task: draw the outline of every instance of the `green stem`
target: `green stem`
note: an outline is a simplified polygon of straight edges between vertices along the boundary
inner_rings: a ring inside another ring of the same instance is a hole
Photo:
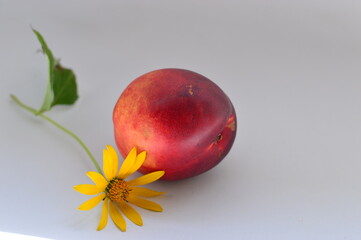
[[[83,148],[86,152],[90,158],[92,162],[95,166],[97,170],[101,175],[102,173],[101,169],[100,167],[96,160],[90,151],[80,138],[72,132],[67,129],[47,116],[41,113],[40,114],[34,109],[28,106],[23,103],[15,96],[11,94],[10,96],[19,106],[28,111],[32,113],[37,116],[39,116],[44,119],[51,123],[63,131],[68,134],[76,140]]]

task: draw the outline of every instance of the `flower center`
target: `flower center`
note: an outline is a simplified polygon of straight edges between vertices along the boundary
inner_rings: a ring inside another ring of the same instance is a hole
[[[109,183],[105,191],[108,198],[113,201],[118,202],[123,201],[121,200],[127,201],[127,199],[131,190],[129,186],[126,181],[123,180],[118,178],[113,178]]]

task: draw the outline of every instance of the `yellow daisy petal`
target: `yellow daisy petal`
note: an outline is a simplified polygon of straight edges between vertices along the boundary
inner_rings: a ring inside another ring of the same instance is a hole
[[[107,149],[104,149],[103,152],[103,170],[106,177],[109,181],[116,177],[116,174],[118,170],[118,161],[117,156],[115,159],[114,156],[114,152],[112,151],[115,151],[111,146],[107,145]]]
[[[142,227],[143,223],[142,219],[139,213],[132,207],[128,204],[123,201],[119,203],[118,204],[118,205],[120,209],[126,217],[134,223]]]
[[[120,169],[118,176],[119,178],[123,179],[126,177],[124,177],[132,167],[134,165],[136,158],[136,148],[134,147],[129,153],[125,159]]]
[[[98,205],[100,201],[102,201],[105,197],[106,196],[104,192],[103,194],[101,194],[88,200],[82,204],[77,208],[80,210],[89,210],[93,208],[97,205]]]
[[[81,184],[73,187],[75,190],[83,194],[89,195],[93,195],[98,194],[104,191],[104,189],[103,188],[99,188],[97,185],[87,184]]]
[[[103,175],[97,172],[91,171],[89,172],[87,172],[87,176],[95,183],[97,187],[105,189],[108,184],[107,180],[105,179]]]
[[[109,201],[107,197],[104,201],[102,208],[102,212],[101,219],[97,228],[98,231],[102,230],[107,224],[108,220],[108,201]]]
[[[118,163],[118,156],[115,149],[110,145],[106,145],[106,147],[109,153],[114,160],[115,161]],[[116,170],[118,170],[118,166],[117,165]]]
[[[153,172],[140,177],[129,181],[126,183],[131,186],[143,185],[148,184],[157,180],[163,176],[165,172],[163,171],[155,171],[157,172]]]
[[[158,204],[154,202],[147,200],[143,199],[133,195],[129,195],[129,196],[127,199],[129,202],[137,206],[145,209],[154,211],[161,212],[163,211],[162,207]]]
[[[141,167],[145,160],[146,156],[146,152],[145,151],[141,152],[141,153],[137,155],[135,162],[133,165],[125,175],[123,179],[127,178],[129,176],[139,169]]]
[[[160,192],[145,188],[141,187],[132,187],[131,194],[138,195],[136,196],[148,197],[152,197],[159,196],[165,193],[166,192]]]
[[[126,223],[123,217],[118,210],[115,205],[111,200],[109,204],[110,215],[113,221],[122,231],[126,231]]]

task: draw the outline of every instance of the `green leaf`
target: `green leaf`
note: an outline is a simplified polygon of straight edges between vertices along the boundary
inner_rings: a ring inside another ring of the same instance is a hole
[[[77,99],[78,98],[77,91],[76,78],[72,70],[71,69],[63,68],[62,68],[60,64],[55,67],[54,71],[53,86],[54,97],[51,106],[56,106],[54,105],[63,104],[70,105],[74,103]]]
[[[52,107],[56,105],[63,104],[71,105],[76,101],[78,97],[77,92],[76,77],[72,70],[67,68],[63,68],[59,63],[54,57],[50,49],[46,43],[42,35],[37,31],[34,28],[33,31],[37,37],[48,60],[48,80],[45,95],[42,106],[40,108],[36,113],[39,114],[51,110]]]
[[[48,47],[44,39],[40,33],[34,29],[33,30],[33,31],[36,35],[42,47],[43,52],[45,53],[48,59],[48,63],[49,67],[48,72],[49,76],[44,99],[41,107],[38,111],[38,114],[50,110],[53,98],[53,93],[52,88],[53,82],[52,84],[53,75],[52,77],[55,60],[51,51]]]

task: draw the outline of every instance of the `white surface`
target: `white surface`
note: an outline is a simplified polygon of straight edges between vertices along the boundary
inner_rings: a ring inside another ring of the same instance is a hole
[[[1,131],[0,144],[1,174],[0,231],[57,239],[315,239],[361,239],[361,67],[361,2],[357,0],[329,1],[280,1],[86,1],[0,1],[0,87]],[[87,144],[99,160],[105,143],[114,145],[111,115],[114,104],[123,89],[136,77],[151,70],[168,67],[186,68],[201,73],[216,82],[231,98],[238,114],[238,135],[232,150],[221,164],[202,176],[176,183],[160,182],[153,184],[152,188],[169,192],[165,197],[156,199],[166,210],[161,214],[141,210],[145,225],[140,228],[128,221],[128,231],[122,234],[111,221],[102,232],[95,231],[100,215],[100,207],[83,213],[75,208],[89,197],[73,191],[72,185],[90,183],[84,172],[94,169],[83,150],[70,138],[52,126],[17,107],[8,96],[11,92],[30,105],[36,107],[41,105],[47,74],[45,57],[35,52],[40,47],[30,28],[30,24],[42,33],[56,56],[61,58],[64,65],[73,68],[78,78],[80,98],[74,107],[56,107],[49,115],[78,134]]]
[[[1,239],[12,240],[46,240],[46,238],[43,238],[31,236],[27,235],[19,234],[4,232],[0,232],[0,237]]]

